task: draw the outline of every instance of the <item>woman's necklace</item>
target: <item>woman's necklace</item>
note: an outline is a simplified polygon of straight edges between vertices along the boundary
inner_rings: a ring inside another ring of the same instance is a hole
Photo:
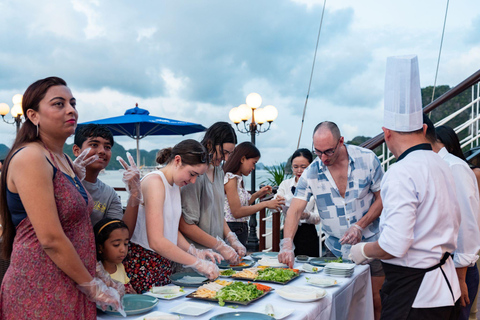
[[[75,178],[75,174],[73,170],[69,165],[65,165],[62,160],[57,154],[53,153],[52,153],[57,160],[65,171],[61,171],[63,172],[72,178],[73,183],[74,182],[75,186],[79,191],[80,189],[80,187],[77,182]]]

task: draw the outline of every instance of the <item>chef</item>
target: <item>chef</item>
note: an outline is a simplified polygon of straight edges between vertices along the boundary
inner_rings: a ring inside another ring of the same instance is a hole
[[[381,319],[454,319],[458,318],[460,290],[454,264],[450,254],[455,251],[460,221],[460,213],[456,198],[454,178],[447,164],[434,152],[425,137],[426,127],[423,123],[418,63],[417,56],[388,57],[385,89],[384,132],[386,144],[397,160],[386,173],[381,184],[381,196],[383,203],[380,225],[381,234],[377,242],[361,243],[352,246],[350,256],[356,264],[364,263],[373,258],[381,259],[386,278],[381,291],[382,307]]]

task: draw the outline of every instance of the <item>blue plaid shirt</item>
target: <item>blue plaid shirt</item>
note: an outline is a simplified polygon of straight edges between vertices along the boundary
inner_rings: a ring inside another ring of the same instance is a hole
[[[347,187],[345,193],[345,197],[342,197],[328,169],[318,156],[303,173],[298,182],[294,197],[307,201],[314,195],[318,212],[322,221],[322,229],[326,235],[326,246],[337,256],[341,256],[341,246],[339,240],[349,228],[362,218],[368,211],[375,199],[374,192],[380,191],[380,184],[384,173],[379,160],[372,151],[361,147],[345,144],[349,158]],[[362,241],[370,242],[379,239],[379,219],[375,219],[363,232]]]

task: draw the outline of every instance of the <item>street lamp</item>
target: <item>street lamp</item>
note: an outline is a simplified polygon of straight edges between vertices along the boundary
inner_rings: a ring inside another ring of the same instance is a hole
[[[13,106],[11,110],[11,113],[13,120],[12,122],[5,120],[5,116],[9,113],[10,109],[7,103],[0,103],[0,115],[1,115],[4,122],[10,124],[15,124],[16,126],[16,133],[18,133],[22,121],[21,116],[23,115],[23,111],[22,106],[23,95],[19,94],[15,94],[12,99],[13,103]]]
[[[241,104],[240,106],[232,108],[229,113],[230,120],[235,123],[238,131],[242,133],[250,134],[251,138],[251,142],[255,145],[255,139],[256,135],[263,133],[269,130],[272,122],[277,118],[278,112],[276,108],[270,104],[261,109],[262,99],[258,93],[250,93],[246,99],[246,104]],[[259,241],[256,232],[256,228],[257,224],[256,219],[256,214],[251,214],[249,224],[250,229],[246,247],[251,251],[258,251],[259,245]],[[251,174],[251,193],[255,193],[255,168]],[[262,129],[262,125],[268,122],[268,127]],[[243,128],[239,127],[239,122],[243,122]],[[251,119],[249,124],[246,122]]]

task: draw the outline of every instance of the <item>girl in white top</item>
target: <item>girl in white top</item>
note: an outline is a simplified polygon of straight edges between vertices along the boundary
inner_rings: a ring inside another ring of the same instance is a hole
[[[181,212],[180,188],[190,183],[195,183],[197,177],[207,171],[207,153],[202,145],[195,140],[189,139],[181,142],[172,148],[162,149],[157,156],[157,162],[166,166],[145,176],[142,180],[141,184],[144,203],[140,204],[136,227],[131,240],[131,245],[127,259],[124,264],[133,288],[139,293],[145,292],[153,286],[165,285],[170,282],[168,277],[173,271],[173,261],[182,264],[186,267],[190,267],[212,279],[218,278],[219,272],[218,268],[214,263],[205,259],[221,261],[221,256],[210,250],[201,250],[188,243],[178,229]]]
[[[320,223],[320,218],[318,212],[315,211],[315,198],[311,197],[301,217],[298,228],[293,241],[295,248],[294,252],[296,256],[299,255],[307,255],[313,257],[319,257],[319,237],[315,225]],[[281,196],[285,198],[285,205],[282,211],[286,213],[294,196],[298,180],[304,171],[310,164],[313,160],[313,156],[310,150],[303,148],[295,151],[291,157],[292,169],[294,177],[283,181],[278,188],[276,196]]]
[[[264,208],[268,208],[274,210],[281,210],[282,206],[285,202],[283,197],[254,204],[256,199],[262,197],[271,192],[272,186],[265,186],[258,191],[251,195],[245,190],[242,177],[249,175],[254,168],[260,157],[260,151],[250,142],[243,142],[237,146],[230,157],[226,162],[224,166],[225,177],[224,180],[226,197],[225,200],[225,218],[231,230],[236,233],[239,240],[245,245],[248,237],[248,226],[247,221],[249,216]]]

